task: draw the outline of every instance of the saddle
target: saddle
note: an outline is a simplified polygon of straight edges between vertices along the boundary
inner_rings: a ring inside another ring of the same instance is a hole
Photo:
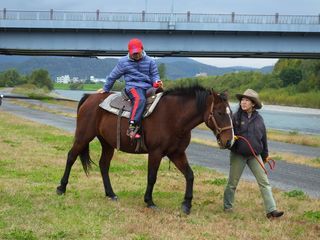
[[[130,101],[129,98],[125,92],[125,90],[121,90],[123,91],[119,93],[114,93],[108,96],[103,102],[99,104],[99,106],[109,112],[119,116],[122,117],[129,118],[132,106]],[[158,103],[163,93],[163,92],[157,93],[157,89],[151,88],[152,89],[148,90],[146,95],[147,99],[146,106],[143,114],[143,118],[145,118],[149,116],[153,111]]]
[[[124,90],[120,93],[113,93],[108,96],[103,102],[99,104],[99,106],[109,112],[114,114],[118,116],[117,123],[117,150],[121,149],[120,148],[120,144],[121,116],[129,119],[132,106],[129,98]],[[158,103],[160,99],[163,94],[162,89],[151,88],[147,91],[146,96],[147,100],[145,109],[142,118],[148,117],[153,111]],[[138,152],[141,150],[147,151],[147,148],[144,142],[143,130],[141,138],[136,141],[136,146],[135,151]],[[158,93],[159,89],[161,92]]]

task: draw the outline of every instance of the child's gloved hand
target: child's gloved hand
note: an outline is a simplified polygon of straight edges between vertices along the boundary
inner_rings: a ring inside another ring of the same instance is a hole
[[[106,92],[102,89],[104,88],[101,88],[96,91],[98,93],[104,93]]]
[[[157,81],[153,83],[153,87],[156,88],[163,87],[163,82],[160,80]]]

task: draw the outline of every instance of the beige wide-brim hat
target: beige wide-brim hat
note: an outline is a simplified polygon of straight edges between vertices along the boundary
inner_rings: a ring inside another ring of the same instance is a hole
[[[237,99],[238,99],[240,102],[243,97],[249,98],[255,105],[254,108],[256,109],[260,109],[262,108],[262,104],[259,98],[259,96],[257,92],[251,89],[247,89],[243,94],[236,94]]]

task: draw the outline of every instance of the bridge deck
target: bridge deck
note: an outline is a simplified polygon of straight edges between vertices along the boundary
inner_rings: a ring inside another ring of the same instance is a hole
[[[2,37],[0,44],[0,54],[55,55],[86,56],[119,56],[126,53],[126,42],[132,37],[142,38],[149,54],[155,56],[182,56],[205,57],[287,57],[320,58],[320,15],[310,16],[288,15],[263,15],[223,14],[171,13],[132,13],[92,12],[48,11],[15,11],[3,9],[0,13],[0,33]]]

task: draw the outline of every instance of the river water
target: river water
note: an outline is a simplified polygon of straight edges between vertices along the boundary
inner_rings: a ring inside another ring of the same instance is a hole
[[[303,108],[273,105],[264,105],[262,109],[258,111],[263,117],[267,128],[296,132],[320,135],[320,109]],[[76,100],[80,100],[84,93],[95,93],[91,91],[65,90],[55,90],[56,93],[64,97]],[[231,107],[234,112],[237,108],[238,104],[234,103],[231,103]]]

